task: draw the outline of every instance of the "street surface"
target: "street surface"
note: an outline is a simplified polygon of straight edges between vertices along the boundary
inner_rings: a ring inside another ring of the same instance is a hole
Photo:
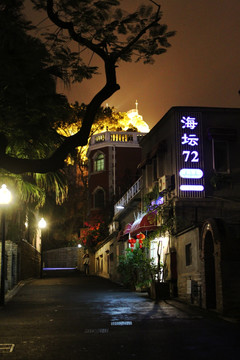
[[[202,359],[235,360],[239,358],[240,350],[240,326],[238,322],[224,320],[215,314],[211,314],[176,301],[162,301],[156,303],[148,298],[147,293],[137,293],[131,292],[107,280],[90,276],[84,276],[76,272],[62,273],[49,273],[42,279],[33,280],[24,285],[11,300],[6,303],[5,307],[0,309],[0,359],[43,360],[65,360],[126,359],[162,359],[166,360],[179,359]]]

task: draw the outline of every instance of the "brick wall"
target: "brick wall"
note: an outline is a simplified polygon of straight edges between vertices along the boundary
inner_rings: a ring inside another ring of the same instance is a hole
[[[60,268],[77,267],[78,265],[78,248],[76,247],[64,247],[66,248],[52,249],[54,250],[45,251],[43,254],[43,259],[44,267],[55,268]]]
[[[19,260],[18,264],[19,268],[19,280],[22,280],[30,278],[35,278],[40,276],[41,256],[41,255],[31,244],[24,240],[19,241],[18,261]]]

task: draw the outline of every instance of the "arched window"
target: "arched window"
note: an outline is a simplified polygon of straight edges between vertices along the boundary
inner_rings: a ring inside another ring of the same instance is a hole
[[[94,172],[103,171],[104,169],[104,154],[100,153],[94,160]]]
[[[97,189],[94,194],[94,207],[97,208],[104,208],[105,201],[104,190],[102,189]]]

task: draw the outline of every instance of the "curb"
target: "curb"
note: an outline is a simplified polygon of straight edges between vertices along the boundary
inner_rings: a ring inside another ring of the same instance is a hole
[[[18,292],[23,286],[33,280],[32,278],[29,279],[21,281],[16,285],[15,285],[13,289],[9,290],[5,295],[5,303],[9,302]]]

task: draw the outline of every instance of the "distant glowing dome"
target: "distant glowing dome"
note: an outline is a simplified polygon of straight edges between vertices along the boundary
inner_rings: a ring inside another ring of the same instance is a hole
[[[134,109],[132,109],[127,112],[127,116],[129,119],[129,120],[128,124],[124,126],[126,128],[123,130],[127,130],[127,126],[128,128],[130,124],[137,128],[139,132],[141,132],[146,133],[150,131],[149,127],[145,121],[143,121],[143,117],[138,113],[138,103],[136,99],[136,104],[135,102],[136,108]]]
[[[135,110],[137,109],[131,109],[133,110],[129,110],[127,113],[128,117],[131,119],[133,119],[135,117],[141,116],[137,113],[139,112]]]

